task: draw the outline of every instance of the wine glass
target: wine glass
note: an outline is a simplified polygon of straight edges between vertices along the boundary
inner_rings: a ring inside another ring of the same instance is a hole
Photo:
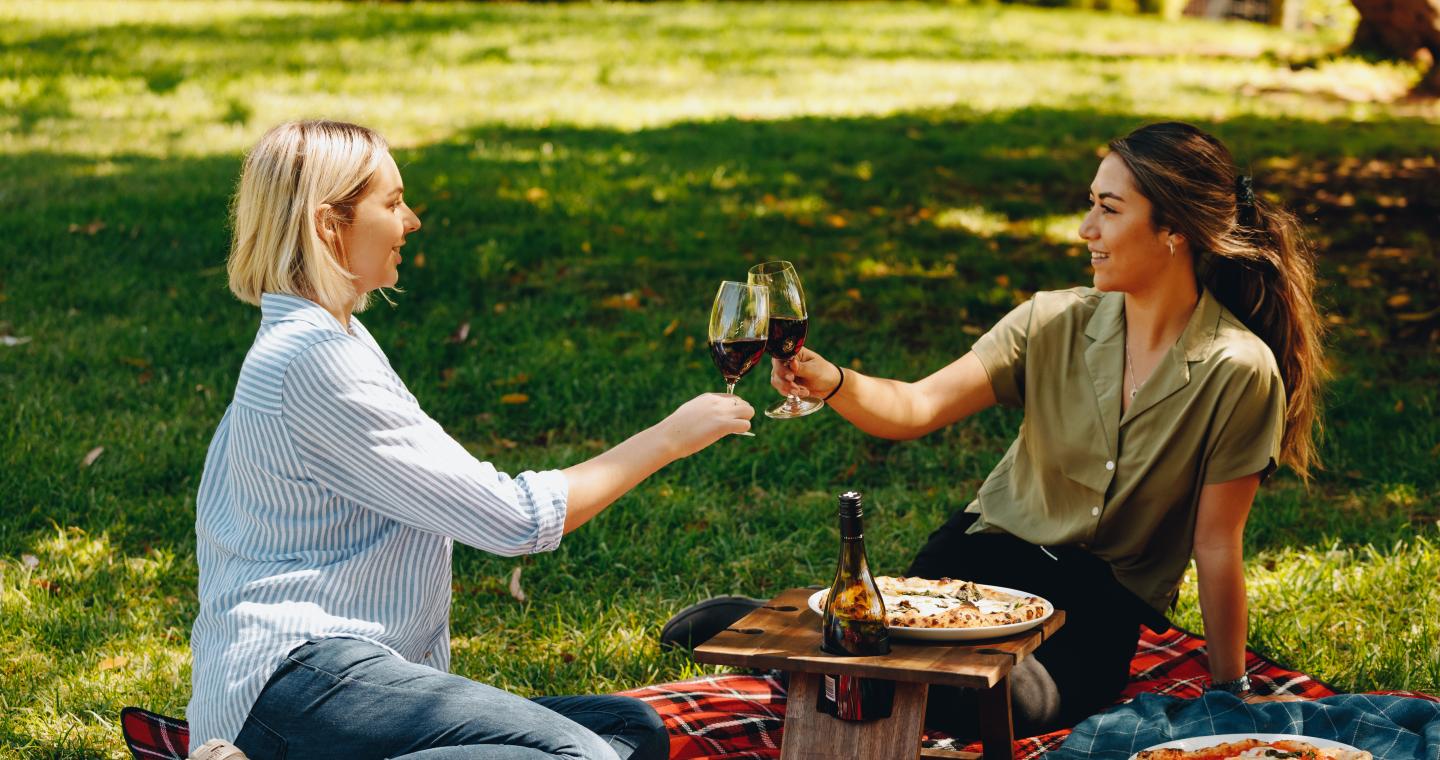
[[[783,363],[788,364],[798,353],[805,343],[808,327],[807,309],[800,279],[793,265],[785,261],[770,261],[756,265],[749,270],[748,279],[749,284],[766,288],[769,294],[770,310],[767,346],[769,353]],[[825,405],[823,400],[816,398],[801,398],[789,394],[785,399],[765,410],[766,416],[777,419],[786,419],[802,417],[817,411]]]
[[[763,358],[767,346],[769,293],[766,288],[733,281],[723,281],[713,303],[709,324],[709,338],[712,359],[727,383],[727,393],[733,395],[735,384]]]

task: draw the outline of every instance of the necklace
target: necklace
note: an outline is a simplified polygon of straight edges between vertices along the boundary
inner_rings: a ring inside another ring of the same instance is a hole
[[[1132,402],[1138,393],[1139,385],[1135,377],[1133,366],[1133,362],[1131,358],[1131,353],[1127,340],[1126,345],[1126,365],[1131,384],[1131,389],[1129,392],[1129,396]]]

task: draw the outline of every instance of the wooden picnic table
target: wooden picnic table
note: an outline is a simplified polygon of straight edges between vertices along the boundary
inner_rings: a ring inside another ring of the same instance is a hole
[[[1021,633],[998,639],[956,642],[921,642],[892,638],[889,655],[859,657],[834,656],[821,651],[820,617],[806,605],[813,589],[793,589],[784,592],[694,650],[694,659],[701,663],[787,671],[790,677],[780,760],[904,760],[916,758],[973,758],[1013,760],[1013,729],[1009,683],[1010,670],[1064,624],[1065,612],[1058,610],[1041,625]],[[978,689],[983,754],[921,748],[926,697],[931,683]],[[891,717],[860,722],[838,720],[815,709],[822,674],[855,676],[896,681]]]

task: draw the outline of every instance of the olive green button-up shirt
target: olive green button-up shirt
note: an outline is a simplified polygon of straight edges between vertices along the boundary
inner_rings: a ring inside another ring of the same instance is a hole
[[[1202,486],[1273,470],[1279,456],[1287,395],[1269,347],[1204,290],[1185,330],[1121,416],[1126,327],[1123,294],[1077,288],[1064,291],[1041,292],[1006,316],[974,345],[1000,403],[1025,409],[1020,433],[966,510],[981,515],[970,531],[1005,532],[1040,546],[1080,545],[1110,564],[1118,581],[1155,609],[1164,612],[1177,589],[1192,553],[1197,507]]]

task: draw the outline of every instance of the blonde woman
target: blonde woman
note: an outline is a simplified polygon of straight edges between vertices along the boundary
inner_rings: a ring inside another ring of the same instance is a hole
[[[368,128],[336,122],[309,121],[283,124],[265,135],[245,160],[233,211],[234,239],[228,267],[232,292],[261,309],[260,329],[241,369],[235,393],[209,448],[196,504],[200,608],[193,630],[193,695],[188,712],[195,747],[210,738],[232,741],[250,758],[410,758],[417,760],[580,758],[649,760],[668,756],[668,739],[654,711],[636,700],[606,696],[527,699],[448,673],[452,541],[506,556],[547,551],[655,470],[748,427],[754,410],[731,395],[707,394],[689,401],[659,423],[593,459],[562,470],[508,475],[471,456],[422,410],[357,317],[375,290],[396,285],[402,248],[421,222],[405,201],[402,178],[383,138]]]

